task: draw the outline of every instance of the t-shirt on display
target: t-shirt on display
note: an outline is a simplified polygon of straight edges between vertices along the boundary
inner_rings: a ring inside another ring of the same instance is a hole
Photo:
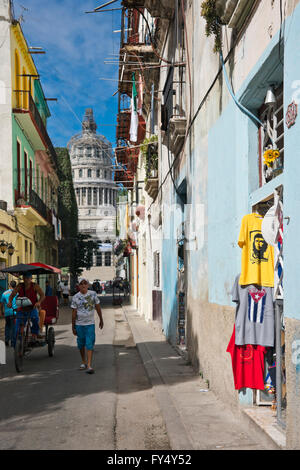
[[[238,275],[235,280],[232,292],[232,301],[237,303],[237,307],[235,323],[235,345],[243,345],[247,344],[258,345],[269,347],[273,347],[275,339],[275,322],[273,296],[273,288],[255,285],[241,286],[239,282],[240,275]]]
[[[259,214],[253,213],[244,216],[242,220],[238,244],[242,250],[242,268],[239,283],[243,285],[255,284],[267,287],[274,287],[274,251],[273,247],[267,244],[262,235],[261,228],[263,218]]]
[[[264,390],[264,359],[266,351],[265,347],[258,345],[247,345],[239,346],[235,344],[235,326],[229,343],[227,349],[231,356],[235,389],[239,390],[243,388],[248,388],[260,390]]]

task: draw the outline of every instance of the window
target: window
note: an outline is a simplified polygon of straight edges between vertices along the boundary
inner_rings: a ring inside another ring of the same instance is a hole
[[[26,109],[28,108],[28,92],[27,94],[28,86],[28,81],[29,77],[26,77],[26,71],[24,67],[23,66],[22,76],[23,74],[22,81],[22,89],[24,90],[22,94],[23,94],[22,105],[23,108]]]
[[[33,187],[33,166],[32,161],[30,158],[29,171],[29,190],[31,194]]]
[[[99,168],[96,172],[97,179],[98,178],[100,178],[100,172]]]
[[[276,103],[272,105],[263,105],[260,110],[259,114],[259,118],[265,125],[264,129],[261,127],[259,131],[259,186],[262,186],[283,172],[284,166],[284,118],[283,95],[283,83],[274,92],[276,99]],[[264,160],[264,153],[268,148],[273,149],[277,148],[280,155],[269,167]]]
[[[81,205],[84,205],[82,206],[86,205],[86,188],[82,188],[82,198]]]
[[[20,69],[20,61],[19,56],[17,51],[15,51],[15,82],[16,90],[20,90],[21,88]],[[16,107],[19,108],[21,107],[21,94],[20,92],[16,92]]]
[[[72,171],[72,176],[73,180],[75,176],[75,173],[73,169]]]
[[[102,253],[101,251],[97,251],[96,256],[96,266],[102,266]]]
[[[27,199],[28,189],[28,166],[27,168],[28,162],[28,155],[26,151],[24,151],[24,189],[25,199]]]
[[[105,252],[105,266],[111,266],[111,252]]]
[[[104,204],[107,204],[108,202],[108,190],[106,187],[104,190]]]
[[[88,199],[88,203],[86,204],[91,205],[92,203],[92,188],[88,188],[88,197],[87,195]]]
[[[36,186],[35,184],[36,191],[39,196],[40,193],[40,181],[39,168],[37,164],[36,169]]]
[[[107,172],[105,169],[104,174],[104,179],[107,179]]]
[[[97,204],[97,196],[98,188],[93,188],[93,205],[96,206]]]
[[[160,287],[160,256],[159,252],[155,252],[154,255],[154,286],[156,287]]]
[[[99,205],[102,205],[103,203],[103,192],[102,188],[99,188]]]
[[[17,143],[17,181],[18,199],[21,191],[21,146],[18,140]]]
[[[80,188],[76,188],[76,194],[77,204],[80,205]]]
[[[83,175],[83,170],[81,169],[79,169],[79,177],[80,179]]]
[[[87,175],[89,178],[92,177],[92,170],[90,169],[88,169]]]

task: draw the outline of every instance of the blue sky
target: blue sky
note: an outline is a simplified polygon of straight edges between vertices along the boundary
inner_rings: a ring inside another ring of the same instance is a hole
[[[48,132],[54,146],[65,147],[71,136],[81,131],[81,122],[86,107],[92,107],[98,127],[97,132],[104,135],[115,147],[115,128],[117,108],[117,95],[112,96],[117,89],[118,82],[102,80],[100,78],[118,79],[118,67],[114,65],[105,65],[104,60],[114,54],[118,54],[120,33],[113,33],[113,30],[120,30],[121,11],[90,14],[84,14],[107,1],[103,0],[14,0],[14,11],[17,19],[22,15],[24,19],[21,24],[29,46],[43,48],[47,54],[35,54],[33,57],[40,75],[42,85],[46,98],[58,98],[57,102],[48,102],[51,113],[48,123]],[[119,7],[121,2],[119,1],[107,8]]]

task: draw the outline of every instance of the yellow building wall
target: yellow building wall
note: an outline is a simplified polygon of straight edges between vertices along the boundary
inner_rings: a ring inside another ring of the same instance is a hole
[[[19,24],[11,25],[11,53],[12,75],[12,90],[30,90],[30,78],[18,76],[18,74],[26,74],[37,75],[38,73],[31,55],[28,51],[28,45]],[[16,92],[12,92],[12,108],[23,108],[28,109],[28,93]],[[31,80],[31,94],[34,99],[34,94],[33,77]]]
[[[35,256],[34,227],[26,222],[25,217],[14,217],[8,214],[6,211],[0,210],[0,240],[4,240],[7,244],[12,244],[15,249],[14,254],[10,256],[6,250],[6,253],[0,253],[0,262],[5,264],[8,267],[20,263],[27,263],[36,261]],[[27,245],[27,251],[25,250]]]

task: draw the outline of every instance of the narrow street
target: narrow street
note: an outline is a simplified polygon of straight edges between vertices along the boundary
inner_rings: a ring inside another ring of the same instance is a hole
[[[105,327],[103,331],[97,330],[97,335],[94,358],[95,375],[91,376],[79,370],[80,358],[76,343],[76,339],[71,330],[71,308],[61,307],[59,322],[55,327],[56,341],[54,357],[49,358],[46,347],[33,350],[25,363],[24,373],[17,374],[14,367],[13,350],[8,348],[7,364],[0,366],[1,392],[1,401],[0,448],[9,450],[36,449],[50,450],[97,449],[113,450],[124,449],[170,449],[163,421],[137,350],[132,344],[129,328],[116,318],[114,309],[109,305],[112,300],[108,297],[101,302],[106,305],[103,309]]]
[[[97,329],[94,361],[95,375],[89,375],[79,369],[80,357],[75,338],[71,330],[71,308],[60,307],[59,323],[55,326],[56,340],[54,357],[50,358],[46,347],[34,349],[25,361],[24,373],[19,374],[15,372],[13,352],[12,348],[7,348],[7,364],[0,366],[1,393],[0,410],[0,450],[15,450],[167,450],[182,449],[188,450],[277,449],[253,427],[246,428],[239,416],[234,413],[208,389],[205,381],[194,372],[190,365],[177,354],[155,326],[147,324],[130,305],[125,304],[124,308],[112,307],[112,297],[107,295],[101,297],[104,325],[104,330]]]

